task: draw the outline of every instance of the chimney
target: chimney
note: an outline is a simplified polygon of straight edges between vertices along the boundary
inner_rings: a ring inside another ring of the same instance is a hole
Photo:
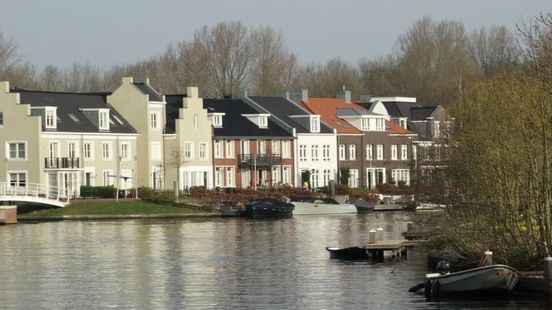
[[[347,90],[345,90],[337,92],[336,97],[337,98],[342,100],[346,103],[351,103],[351,92]]]
[[[277,96],[288,100],[290,99],[290,95],[289,92],[285,91],[280,91],[282,92],[278,92],[277,95]]]
[[[242,99],[248,96],[248,94],[247,90],[241,89],[236,89],[233,93],[231,97],[233,99]]]
[[[302,90],[294,92],[292,94],[291,100],[297,103],[301,102],[302,101],[308,101],[308,89],[302,89]]]

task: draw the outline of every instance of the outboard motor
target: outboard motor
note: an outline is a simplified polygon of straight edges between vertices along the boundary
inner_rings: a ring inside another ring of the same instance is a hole
[[[436,270],[440,272],[441,274],[445,274],[449,273],[450,267],[450,266],[449,262],[445,260],[440,260],[442,261],[439,261],[436,267]]]

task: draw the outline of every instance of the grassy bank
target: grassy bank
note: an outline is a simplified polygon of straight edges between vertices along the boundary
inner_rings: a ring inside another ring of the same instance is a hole
[[[66,207],[64,208],[46,209],[34,211],[30,213],[24,214],[27,216],[53,216],[76,215],[139,215],[162,214],[175,214],[198,213],[209,213],[196,208],[178,207],[171,206],[152,203],[139,200],[127,201],[120,201],[118,202],[101,200],[103,201],[91,200],[83,200],[81,201],[75,201]]]

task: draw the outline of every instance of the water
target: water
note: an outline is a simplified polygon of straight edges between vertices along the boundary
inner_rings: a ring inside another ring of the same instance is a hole
[[[61,222],[0,226],[0,308],[5,309],[268,309],[542,309],[550,306],[534,299],[500,299],[427,302],[423,296],[407,292],[408,288],[421,281],[426,270],[425,255],[421,249],[411,249],[407,258],[397,262],[372,263],[331,260],[324,247],[361,245],[366,241],[369,229],[381,226],[385,231],[385,238],[399,238],[409,219],[409,213],[384,212],[361,215],[321,216],[297,216],[291,219],[270,221],[255,221],[243,219],[144,220]]]

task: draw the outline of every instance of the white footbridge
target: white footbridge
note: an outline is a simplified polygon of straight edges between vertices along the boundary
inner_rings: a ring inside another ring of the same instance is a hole
[[[7,182],[0,182],[0,202],[11,202],[15,203],[20,202],[38,204],[53,206],[58,207],[66,207],[70,202],[69,196],[58,187],[52,186],[45,186],[41,184],[33,183],[28,183],[24,186],[15,186]]]

